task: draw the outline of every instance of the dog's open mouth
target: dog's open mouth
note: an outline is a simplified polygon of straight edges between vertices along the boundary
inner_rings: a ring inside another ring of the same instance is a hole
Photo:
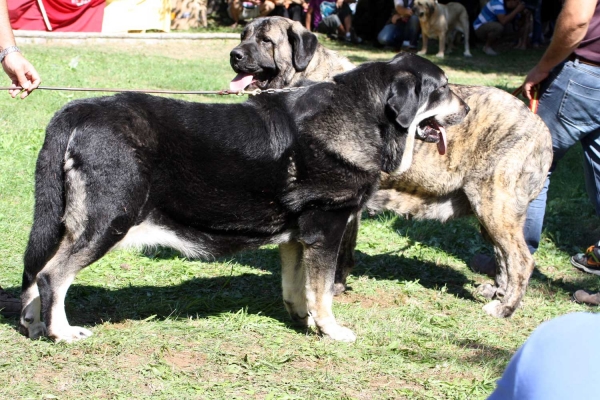
[[[246,88],[251,89],[257,88],[260,89],[265,89],[269,86],[270,79],[268,78],[261,79],[261,76],[240,72],[230,83],[229,91],[240,91],[246,89]]]
[[[436,121],[435,117],[431,117],[421,121],[417,127],[417,134],[422,141],[433,143],[437,143],[438,151],[440,155],[445,155],[447,148],[447,140],[445,128]]]

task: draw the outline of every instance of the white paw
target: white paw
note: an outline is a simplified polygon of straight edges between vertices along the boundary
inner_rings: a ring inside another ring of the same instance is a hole
[[[337,341],[348,342],[353,342],[356,340],[356,336],[353,331],[347,328],[338,325],[330,328],[324,334],[332,339]]]
[[[46,336],[47,332],[46,326],[44,322],[36,322],[38,323],[33,323],[28,326],[27,327],[28,333],[28,337],[31,339],[38,339],[41,337]]]
[[[444,53],[437,53],[435,56],[435,57],[440,58],[444,58]]]
[[[415,54],[420,55],[425,55],[426,53],[426,51],[424,50],[420,50],[422,51],[419,51]]]
[[[70,343],[90,337],[93,333],[89,330],[81,327],[75,326],[69,326],[56,331],[50,331],[48,336],[53,339],[57,342],[64,341]]]
[[[466,52],[462,54],[466,57],[472,57],[472,54],[470,52]]]
[[[483,305],[483,310],[488,314],[492,316],[497,318],[501,318],[503,317],[503,313],[502,312],[503,306],[500,300],[494,300],[489,303],[484,306]]]

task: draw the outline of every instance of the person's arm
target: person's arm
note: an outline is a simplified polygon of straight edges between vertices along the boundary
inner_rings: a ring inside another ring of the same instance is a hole
[[[525,3],[521,2],[509,13],[507,14],[497,14],[496,16],[501,24],[505,25],[514,19],[521,11],[525,9]]]
[[[2,62],[2,66],[5,72],[11,80],[13,87],[21,86],[25,89],[20,98],[24,98],[40,85],[41,80],[35,68],[22,56],[20,52],[11,52],[5,56]],[[0,53],[5,49],[16,45],[10,22],[8,13],[7,0],[0,0]],[[9,93],[13,98],[21,92],[19,89],[9,90]]]
[[[550,44],[542,57],[535,67],[530,71],[525,79],[524,86],[524,93],[527,98],[531,99],[531,91],[534,86],[547,78],[551,70],[567,58],[577,47],[587,32],[591,20],[594,14],[596,6],[598,0],[565,0],[562,10],[558,16],[553,36]]]
[[[411,16],[413,15],[413,12],[411,8],[404,7],[399,5],[398,4],[395,8],[396,12],[403,20],[406,19],[406,20]]]
[[[305,26],[307,30],[312,31],[311,26],[313,9],[312,5],[309,5],[306,11],[305,20]]]

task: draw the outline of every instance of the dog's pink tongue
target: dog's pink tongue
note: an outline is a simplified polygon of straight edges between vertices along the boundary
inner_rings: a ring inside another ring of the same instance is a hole
[[[440,134],[440,139],[438,143],[437,142],[438,151],[440,155],[445,155],[447,148],[447,143],[446,132],[443,126],[439,125],[438,127]]]
[[[230,83],[230,90],[233,91],[239,91],[244,90],[247,86],[251,84],[253,79],[253,76],[249,74],[245,74],[239,73]]]

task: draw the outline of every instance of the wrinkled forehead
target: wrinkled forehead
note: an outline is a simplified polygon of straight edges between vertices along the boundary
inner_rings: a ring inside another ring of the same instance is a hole
[[[259,19],[248,24],[242,32],[241,37],[242,40],[246,40],[254,37],[258,40],[264,39],[268,39],[273,42],[277,42],[285,37],[285,31],[288,25],[287,21],[280,21],[279,18],[269,17],[271,18]]]

